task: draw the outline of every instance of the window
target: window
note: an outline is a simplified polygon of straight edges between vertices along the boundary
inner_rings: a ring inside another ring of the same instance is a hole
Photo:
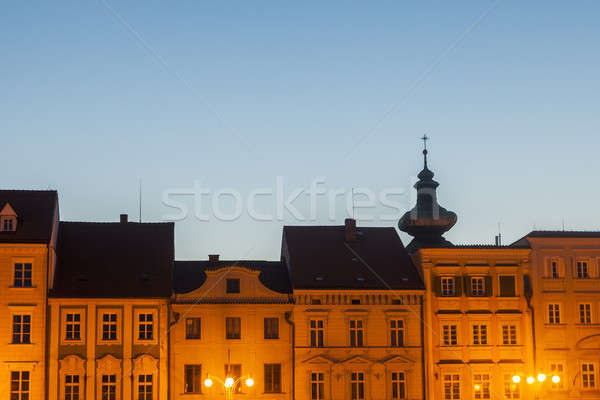
[[[138,333],[139,331],[138,340],[153,340],[153,313],[138,313]]]
[[[473,389],[474,399],[490,399],[490,374],[474,374],[473,377],[474,384]]]
[[[201,365],[184,365],[184,374],[185,384],[184,393],[201,393]]]
[[[264,318],[264,339],[279,339],[279,318]]]
[[[582,324],[590,324],[591,322],[591,304],[587,303],[581,303],[583,304],[579,304],[579,322]]]
[[[478,324],[480,325],[474,325],[472,326],[473,336],[473,344],[476,345],[486,345],[487,343],[487,325],[483,324]]]
[[[350,338],[350,347],[363,347],[363,337],[364,333],[363,326],[363,320],[349,320]]]
[[[64,400],[79,400],[80,390],[80,384],[79,386],[80,379],[79,375],[65,375],[65,384],[64,391],[65,395]]]
[[[499,276],[500,293],[500,297],[516,297],[515,276],[507,275]]]
[[[404,372],[392,372],[391,377],[392,399],[406,399],[406,387],[405,376]]]
[[[577,274],[577,278],[580,279],[585,279],[590,277],[589,273],[588,262],[586,261],[577,261],[576,264]]]
[[[485,283],[483,282],[486,280],[482,277],[472,277],[471,280],[471,295],[474,296],[484,296],[485,294]]]
[[[138,400],[153,400],[153,378],[152,374],[142,374],[138,376]]]
[[[65,336],[65,340],[71,341],[76,340],[74,341],[81,340],[81,314],[77,313],[66,313]]]
[[[516,345],[517,343],[517,330],[516,325],[503,325],[502,328],[502,341],[503,345]]]
[[[563,375],[564,367],[562,363],[551,363],[550,366],[551,377],[555,375],[559,376],[561,380],[557,383],[552,382],[552,389],[562,389],[563,387]]]
[[[351,304],[354,305],[359,305],[361,304],[361,300],[359,299],[351,299]]]
[[[324,378],[324,374],[319,372],[313,372],[310,374],[311,400],[321,400],[325,399],[325,391]]]
[[[117,341],[117,313],[103,313],[102,316],[102,340],[109,341]]]
[[[404,346],[404,320],[390,320],[390,329],[391,341],[390,343],[392,347],[400,347]]]
[[[186,339],[201,339],[201,318],[186,318]]]
[[[16,231],[16,217],[12,216],[1,216],[0,219],[1,223],[0,226],[0,230],[4,232],[12,232]]]
[[[233,393],[241,393],[242,391],[242,386],[238,379],[242,376],[241,370],[242,372],[241,364],[225,364],[225,376],[228,377],[232,377],[234,381],[238,383],[233,388]]]
[[[560,305],[558,304],[548,304],[548,323],[553,324],[560,324]]]
[[[30,393],[29,387],[30,379],[30,371],[11,371],[10,400],[28,400]]]
[[[311,347],[324,347],[324,320],[310,320],[310,343]]]
[[[507,399],[519,399],[520,397],[520,389],[519,384],[515,383],[511,380],[513,375],[509,374],[505,374],[503,378],[504,378],[504,398]]]
[[[559,262],[558,260],[549,260],[546,276],[553,279],[559,279],[561,276]]]
[[[227,279],[226,282],[226,293],[240,293],[240,279]]]
[[[14,263],[14,274],[13,287],[32,287],[32,263]]]
[[[461,400],[460,393],[460,379],[458,374],[443,374],[444,396],[444,400]]]
[[[241,318],[237,317],[227,317],[226,320],[226,339],[241,339]]]
[[[364,372],[351,372],[351,400],[365,400],[365,387]]]
[[[596,388],[595,365],[592,363],[582,363],[581,366],[582,388],[587,389],[594,389]]]
[[[456,289],[455,284],[455,278],[453,277],[442,277],[441,280],[441,295],[444,296],[455,296]]]
[[[109,375],[102,375],[101,380],[101,400],[116,400],[116,375],[113,374]]]
[[[12,343],[17,344],[27,344],[31,343],[31,315],[13,315]]]
[[[458,345],[457,344],[457,325],[444,325],[443,328],[443,345],[448,346]]]
[[[281,364],[264,364],[264,393],[281,393]]]

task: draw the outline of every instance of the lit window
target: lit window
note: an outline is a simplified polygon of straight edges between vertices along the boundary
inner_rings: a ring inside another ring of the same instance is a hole
[[[102,340],[109,341],[117,341],[117,313],[104,313],[102,316]]]
[[[513,375],[508,374],[504,374],[504,398],[507,399],[519,399],[520,397],[520,388],[519,384],[514,382],[512,379],[513,379]]]
[[[596,389],[596,382],[595,365],[592,363],[581,363],[581,369],[582,385],[584,389]]]
[[[485,289],[484,278],[482,277],[472,277],[471,280],[471,295],[474,296],[484,296],[485,294]]]
[[[550,367],[551,376],[557,375],[560,379],[558,383],[556,383],[552,382],[552,389],[562,389],[563,387],[563,375],[564,367],[562,363],[552,363],[551,362]]]
[[[81,340],[81,315],[78,313],[66,313],[65,334],[65,340],[69,341],[74,340],[76,341]]]
[[[12,338],[12,343],[17,344],[26,344],[31,343],[31,315],[13,315]]]
[[[588,262],[586,261],[577,261],[576,264],[577,274],[577,278],[580,279],[585,279],[590,277],[589,272],[588,266]]]
[[[363,372],[351,372],[351,400],[365,400],[365,381]]]
[[[32,263],[14,263],[14,274],[13,287],[32,287]]]
[[[143,374],[138,376],[138,400],[153,400],[153,376],[150,374]]]
[[[201,319],[199,318],[186,318],[186,339],[201,339]]]
[[[457,345],[457,325],[444,325],[443,328],[443,344],[446,346]]]
[[[391,347],[400,347],[404,346],[404,320],[391,320],[390,323]]]
[[[560,305],[558,304],[548,304],[548,322],[551,324],[560,324],[561,320],[560,319]]]
[[[116,381],[116,375],[113,374],[109,375],[102,375],[101,380],[101,400],[117,400],[116,394],[116,390],[117,386]]]
[[[441,295],[444,296],[455,296],[456,291],[455,278],[453,277],[442,277],[441,280]]]
[[[444,400],[461,400],[460,393],[460,378],[458,374],[443,374]]]
[[[324,320],[310,320],[310,343],[311,347],[324,347]]]
[[[138,333],[139,331],[138,340],[153,340],[153,313],[138,313]]]
[[[279,319],[277,318],[264,318],[264,339],[279,339]]]
[[[80,392],[80,375],[65,375],[65,383],[64,390],[65,396],[64,400],[79,400]]]
[[[481,325],[474,325],[472,326],[473,336],[473,344],[476,345],[486,345],[487,343],[487,325],[483,324],[479,324]]]
[[[404,372],[392,372],[391,377],[392,399],[406,399],[406,385],[405,376]]]
[[[242,385],[240,381],[240,377],[242,376],[242,368],[241,364],[225,364],[225,376],[233,378],[234,382],[237,382],[233,389],[233,393],[242,393]]]
[[[311,400],[321,400],[325,399],[324,374],[316,372],[312,372],[310,376],[311,376],[310,380],[311,390]]]
[[[489,374],[473,374],[474,388],[474,399],[490,399],[490,378]]]
[[[227,317],[226,320],[226,339],[241,339],[241,318],[237,317]]]
[[[264,364],[264,393],[281,393],[281,364]]]
[[[364,333],[363,322],[362,320],[349,320],[350,338],[350,347],[363,347],[363,337]]]
[[[516,325],[503,325],[502,328],[502,332],[503,344],[506,345],[513,345],[517,344],[517,330]]]
[[[579,304],[579,322],[582,324],[590,324],[591,322],[591,304],[587,303],[582,303],[584,304]]]
[[[30,375],[29,371],[11,371],[10,400],[29,400],[30,393],[29,389],[30,385]]]
[[[186,393],[201,393],[201,365],[184,365],[184,372],[185,384],[184,391]]]

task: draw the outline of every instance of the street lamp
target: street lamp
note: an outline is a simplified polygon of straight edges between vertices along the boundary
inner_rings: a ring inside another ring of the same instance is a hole
[[[236,386],[242,382],[244,382],[247,387],[252,387],[254,384],[254,379],[249,375],[241,377],[234,379],[234,377],[228,376],[223,380],[218,377],[212,375],[208,375],[204,381],[204,385],[208,388],[213,386],[215,380],[221,383],[225,390],[225,396],[226,400],[232,399],[235,391]]]

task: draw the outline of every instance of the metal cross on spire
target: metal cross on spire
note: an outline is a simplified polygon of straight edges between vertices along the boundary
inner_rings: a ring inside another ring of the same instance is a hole
[[[428,149],[427,148],[426,144],[429,139],[429,138],[425,133],[424,136],[420,139],[423,140],[424,144],[424,150]]]

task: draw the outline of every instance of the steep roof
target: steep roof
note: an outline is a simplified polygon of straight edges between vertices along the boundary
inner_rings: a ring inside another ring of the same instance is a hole
[[[300,289],[424,289],[424,285],[416,268],[404,247],[395,229],[390,227],[357,227],[357,238],[353,241],[345,241],[345,226],[284,226],[282,256],[290,270],[293,288]]]
[[[279,293],[290,293],[290,284],[286,268],[281,262],[277,261],[251,260],[244,260],[232,261],[221,260],[217,261],[175,261],[174,272],[174,290],[176,294],[186,293],[200,287],[206,281],[206,271],[219,269],[224,267],[233,266],[242,267],[261,272],[259,276],[260,281],[268,288]]]
[[[172,223],[110,223],[60,222],[57,252],[57,267],[55,283],[51,296],[71,298],[75,297],[94,298],[146,298],[169,297],[172,292],[172,272],[174,257],[174,227]]]
[[[0,210],[4,209],[7,203],[14,210],[17,215],[17,228],[15,232],[0,232],[0,243],[46,243],[50,242],[55,213],[57,209],[58,196],[56,191],[52,190],[36,191],[38,190],[0,190]]]
[[[532,231],[520,239],[514,242],[511,246],[525,246],[530,247],[529,243],[528,238],[600,238],[600,231],[547,231],[535,230],[537,231]]]

